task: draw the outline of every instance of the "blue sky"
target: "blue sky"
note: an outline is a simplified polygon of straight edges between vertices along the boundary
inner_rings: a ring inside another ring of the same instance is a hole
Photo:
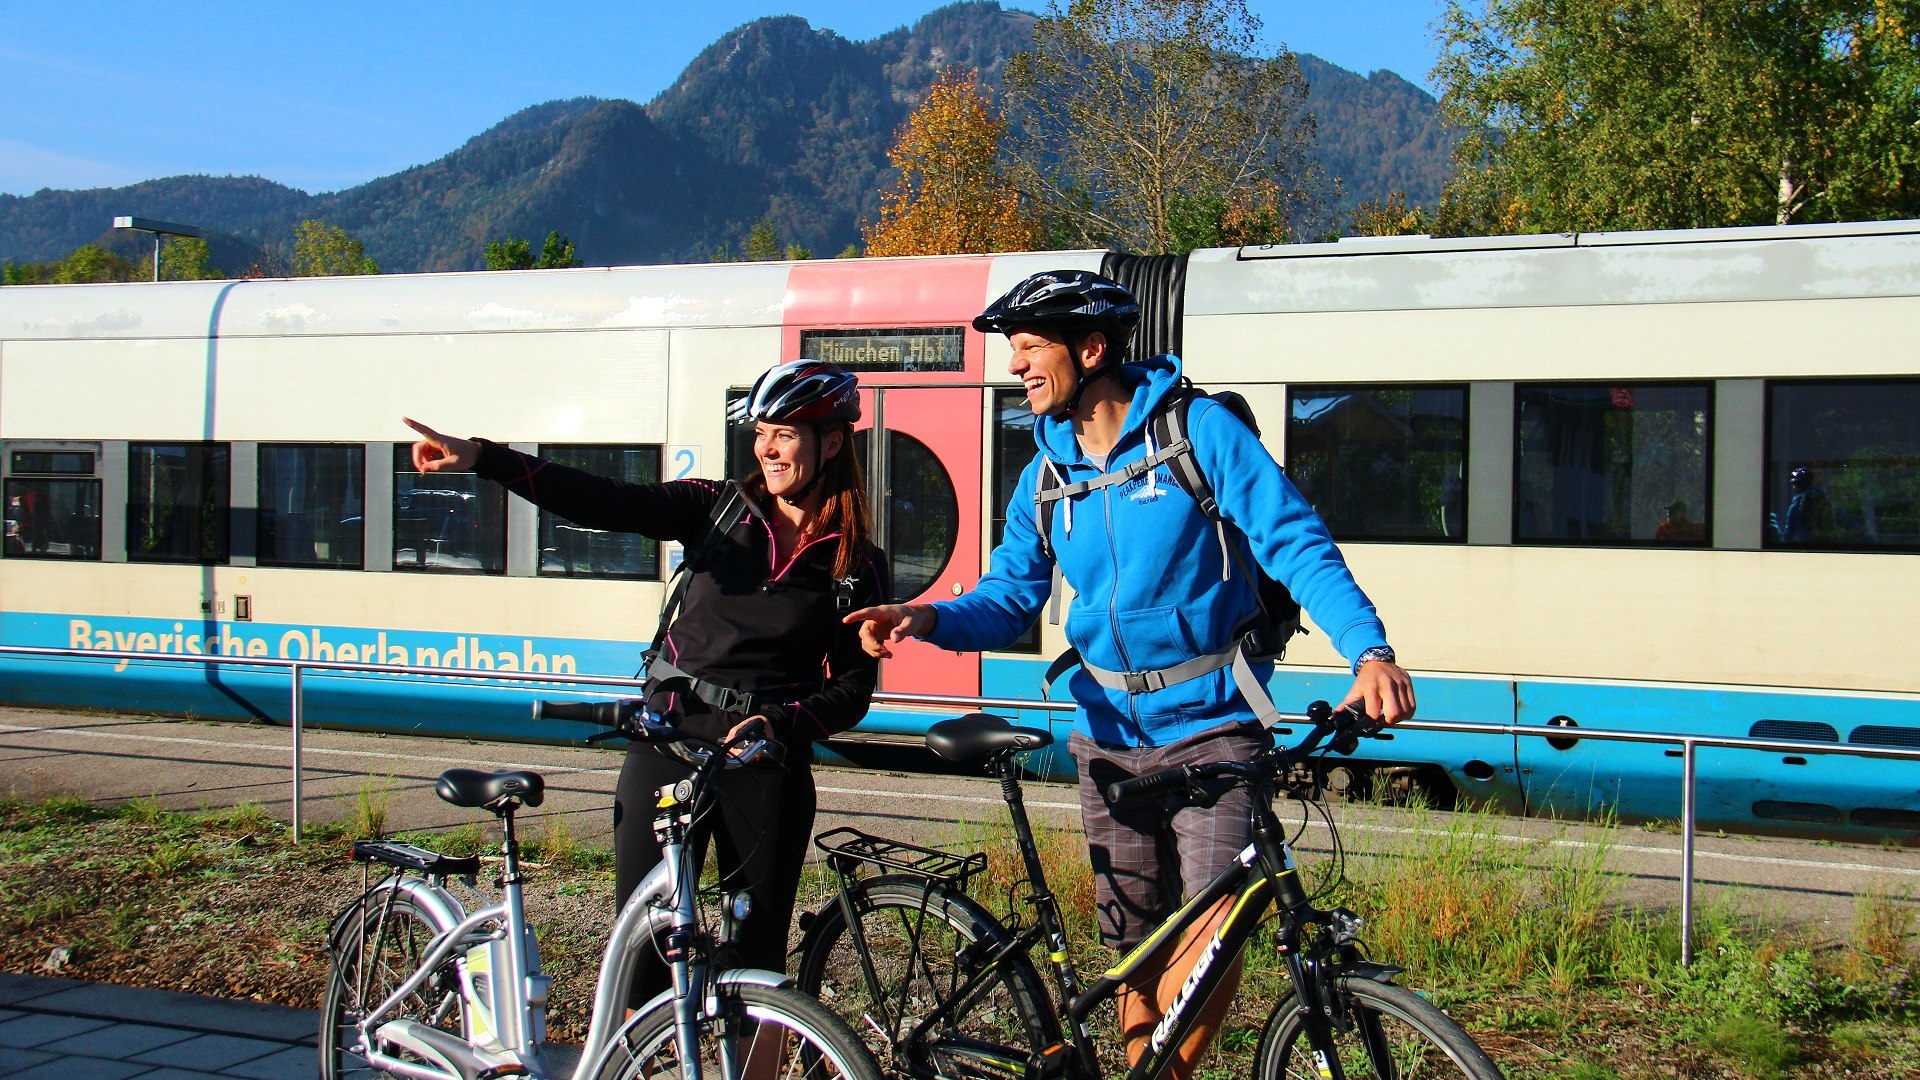
[[[526,2],[394,0],[297,5],[273,0],[144,2],[0,0],[0,193],[29,194],[41,188],[111,187],[175,174],[258,175],[312,192],[339,190],[443,156],[472,136],[529,104],[584,95],[647,101],[666,87],[701,49],[729,30],[760,16],[791,13],[855,41],[868,39],[913,21],[946,0],[751,0]],[[1284,44],[1364,74],[1383,67],[1426,87],[1436,53],[1432,29],[1445,0],[1249,0],[1269,45]],[[1045,0],[1002,0],[1003,6],[1039,11]]]

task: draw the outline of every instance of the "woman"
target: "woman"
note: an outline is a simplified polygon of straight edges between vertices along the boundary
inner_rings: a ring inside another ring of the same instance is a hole
[[[828,363],[796,361],[771,368],[729,410],[730,421],[755,423],[755,474],[738,485],[746,511],[715,545],[706,545],[717,514],[734,486],[702,479],[640,485],[594,476],[481,440],[452,439],[408,418],[422,438],[412,446],[413,463],[420,472],[472,471],[585,528],[638,533],[705,554],[688,578],[682,602],[655,642],[644,695],[654,711],[677,717],[682,731],[717,743],[757,718],[785,748],[784,762],[726,770],[721,779],[720,821],[713,830],[724,889],[747,889],[755,906],[738,943],[744,965],[783,971],[789,924],[815,809],[810,742],[850,728],[867,713],[878,663],[861,648],[856,628],[840,624],[844,612],[888,599],[884,557],[870,542],[871,516],[851,430],[860,410],[855,377]],[[615,801],[616,901],[622,904],[661,857],[650,827],[656,790],[689,774],[690,768],[670,750],[635,744],[626,754]],[[633,1006],[667,986],[665,966],[647,957],[634,983]]]

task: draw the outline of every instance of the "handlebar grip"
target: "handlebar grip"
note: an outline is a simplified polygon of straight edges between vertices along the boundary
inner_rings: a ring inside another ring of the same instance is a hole
[[[1107,787],[1106,796],[1109,802],[1115,804],[1143,796],[1186,787],[1189,782],[1189,771],[1187,766],[1178,766],[1115,782]]]
[[[619,700],[589,702],[577,701],[537,701],[533,709],[533,718],[585,722],[611,728],[624,728],[629,726],[640,703],[637,699],[617,699]]]

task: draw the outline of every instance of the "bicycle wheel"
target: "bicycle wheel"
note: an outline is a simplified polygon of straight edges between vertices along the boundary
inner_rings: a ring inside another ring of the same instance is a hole
[[[331,971],[322,1004],[319,1046],[322,1080],[361,1080],[392,1075],[372,1067],[355,1049],[360,1038],[356,1026],[366,1012],[385,1001],[419,966],[439,928],[404,895],[394,896],[389,907],[387,894],[375,894],[348,911],[330,945]],[[448,1031],[457,1037],[464,1037],[458,973],[454,959],[445,960],[394,1014]]]
[[[699,1051],[700,1075],[708,1080],[881,1080],[881,1072],[869,1053],[838,1018],[813,999],[791,988],[738,984],[721,988],[721,1016],[702,1022]],[[619,1034],[598,1074],[599,1080],[674,1080],[682,1075],[683,1058],[678,1044],[673,1002],[667,1001],[628,1022]],[[723,1039],[733,1042],[740,1067],[738,1077],[724,1077],[718,1052]]]
[[[1353,1031],[1333,1034],[1344,1075],[1355,1080],[1419,1080],[1466,1077],[1475,1080],[1504,1080],[1498,1067],[1456,1022],[1411,989],[1357,977],[1339,977],[1335,983],[1355,1021]],[[1296,994],[1290,992],[1274,1010],[1263,1033],[1255,1063],[1256,1080],[1319,1080],[1328,1074],[1318,1068],[1302,1022]]]
[[[840,1015],[882,1062],[916,1076],[1006,1075],[1009,1060],[1018,1067],[1033,1053],[1060,1042],[1060,1026],[1038,972],[1024,954],[1011,955],[957,1003],[952,996],[1009,937],[1006,929],[969,897],[913,876],[880,876],[858,883],[854,896],[875,981],[870,985],[846,924],[843,906],[837,901],[818,912],[799,963],[797,985]],[[951,1009],[935,1029],[913,1046],[905,1043],[914,1028],[943,1005]],[[916,929],[920,948],[912,948]]]

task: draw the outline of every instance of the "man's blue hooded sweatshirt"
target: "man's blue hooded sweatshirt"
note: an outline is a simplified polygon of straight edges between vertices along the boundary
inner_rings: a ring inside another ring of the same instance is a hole
[[[1233,564],[1212,524],[1163,463],[1153,473],[1067,498],[1051,514],[1052,543],[1062,574],[1075,590],[1065,626],[1068,639],[1087,662],[1112,671],[1154,671],[1223,650],[1257,608],[1253,583]],[[1189,410],[1189,439],[1225,517],[1238,528],[1226,534],[1289,590],[1347,659],[1386,642],[1383,624],[1352,576],[1323,523],[1246,425],[1216,402],[1199,398]],[[1010,502],[1002,541],[992,554],[990,571],[969,595],[935,604],[939,620],[929,640],[943,648],[968,652],[1001,648],[1017,639],[1041,613],[1050,593],[1052,566],[1039,542],[1033,496],[1040,469],[1056,469],[1062,485],[1095,478],[1149,455],[1149,420],[1167,394],[1180,384],[1179,358],[1165,355],[1122,367],[1119,377],[1132,391],[1123,431],[1103,469],[1087,460],[1067,419],[1042,415],[1034,426],[1039,452],[1022,473]],[[1077,667],[1070,682],[1079,729],[1098,742],[1123,746],[1165,745],[1233,720],[1252,720],[1254,712],[1236,692],[1229,668],[1141,695],[1106,689]],[[1253,673],[1265,681],[1272,665],[1258,664]]]

